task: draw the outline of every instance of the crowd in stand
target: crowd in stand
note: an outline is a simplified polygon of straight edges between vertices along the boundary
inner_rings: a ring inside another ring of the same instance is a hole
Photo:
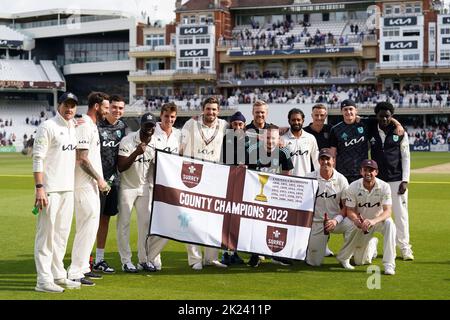
[[[415,145],[425,144],[439,145],[446,144],[450,144],[450,127],[449,123],[445,122],[440,122],[429,127],[425,127],[422,125],[415,125],[411,127],[406,128],[408,133],[409,139],[410,144]]]

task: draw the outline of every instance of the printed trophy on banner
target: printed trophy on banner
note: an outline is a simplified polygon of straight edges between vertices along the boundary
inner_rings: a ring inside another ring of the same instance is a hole
[[[258,174],[260,185],[261,183],[261,187],[260,194],[258,194],[255,198],[256,201],[267,202],[267,197],[268,196],[264,195],[264,187],[267,183],[269,179],[269,176],[267,175]]]

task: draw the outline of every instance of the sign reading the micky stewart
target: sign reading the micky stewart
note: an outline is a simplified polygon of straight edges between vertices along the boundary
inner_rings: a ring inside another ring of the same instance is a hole
[[[179,241],[266,255],[301,260],[305,259],[312,224],[314,204],[317,187],[317,181],[313,179],[285,176],[247,170],[245,167],[226,166],[158,152],[157,161],[152,213],[149,233]]]

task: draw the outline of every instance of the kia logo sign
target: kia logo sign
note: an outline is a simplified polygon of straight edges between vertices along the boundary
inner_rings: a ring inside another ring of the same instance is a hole
[[[450,17],[443,17],[443,24],[450,24]]]
[[[417,49],[418,47],[418,41],[397,41],[395,42],[386,42],[385,45],[385,50],[396,50],[413,49]]]
[[[181,53],[181,57],[204,57],[208,56],[208,49],[193,49],[189,50],[181,50],[180,53]]]
[[[406,26],[417,25],[417,17],[396,17],[394,18],[385,18],[384,21],[384,26],[388,27],[395,26]]]
[[[446,37],[448,38],[442,38],[442,43],[445,44],[450,44],[450,38]]]
[[[207,34],[207,33],[208,30],[206,26],[201,26],[203,27],[184,27],[180,29],[180,34],[183,35],[198,35]]]

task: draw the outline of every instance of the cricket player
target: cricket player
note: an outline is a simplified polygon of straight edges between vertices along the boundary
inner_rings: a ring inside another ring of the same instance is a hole
[[[389,185],[385,182],[377,178],[378,172],[378,166],[376,161],[367,159],[362,161],[360,171],[362,178],[351,183],[346,193],[346,198],[347,215],[357,227],[346,240],[342,248],[337,256],[337,258],[346,269],[355,269],[348,261],[353,254],[356,265],[360,265],[370,263],[374,255],[374,248],[368,245],[375,232],[383,234],[383,257],[384,273],[387,275],[395,275],[395,259],[396,255],[395,248],[396,228],[391,216],[391,209],[392,205],[391,192]]]
[[[209,97],[203,101],[203,115],[197,119],[191,119],[186,122],[182,129],[182,140],[180,154],[192,158],[211,161],[219,163],[221,154],[223,139],[228,125],[226,121],[218,118],[220,107],[218,99],[214,97]],[[218,249],[214,248],[204,247],[205,254],[204,261],[202,261],[201,246],[188,244],[187,246],[188,252],[188,264],[195,270],[201,270],[205,264],[223,268],[227,266],[218,261]]]
[[[37,131],[33,149],[33,168],[35,184],[35,204],[39,209],[39,214],[37,222],[34,253],[37,273],[37,284],[34,290],[41,292],[60,293],[64,291],[63,285],[67,288],[80,288],[81,284],[67,279],[67,274],[63,261],[70,232],[73,214],[74,200],[74,174],[76,158],[76,143],[77,143],[74,118],[78,102],[77,97],[71,93],[65,93],[60,98],[56,116],[42,123]]]
[[[125,102],[124,98],[118,95],[112,95],[110,98],[110,110],[105,119],[98,122],[98,128],[100,137],[101,149],[101,155],[103,176],[110,186],[111,190],[107,195],[103,193],[100,194],[100,218],[99,227],[97,233],[97,241],[95,262],[93,266],[94,271],[102,272],[110,275],[116,271],[112,268],[104,258],[104,253],[109,226],[110,218],[118,214],[118,197],[120,181],[120,177],[117,166],[118,153],[120,141],[126,134],[127,125],[121,119],[125,110]]]
[[[330,147],[330,143],[329,139],[330,137],[330,133],[332,126],[324,123],[327,118],[328,114],[326,105],[320,104],[315,104],[312,109],[312,114],[311,114],[313,122],[303,129],[305,131],[313,135],[316,139],[318,146],[319,150]]]
[[[313,222],[308,248],[307,256],[306,260],[307,264],[314,266],[320,266],[326,253],[326,248],[329,237],[329,233],[337,234],[344,234],[344,239],[348,238],[354,228],[354,224],[350,219],[346,218],[345,210],[343,204],[345,200],[345,192],[348,188],[348,184],[347,180],[344,176],[334,169],[335,163],[334,153],[328,148],[322,148],[319,153],[319,157],[320,169],[306,175],[308,177],[316,178],[318,181],[318,190],[316,198]],[[329,219],[325,224],[324,217],[326,213]]]
[[[118,168],[121,175],[121,184],[119,194],[119,213],[117,219],[117,235],[118,247],[122,265],[122,270],[129,273],[135,273],[139,270],[143,270],[147,272],[156,272],[156,267],[148,260],[145,243],[149,228],[151,191],[153,189],[155,148],[154,134],[156,125],[156,121],[154,117],[151,113],[146,113],[141,118],[139,131],[128,134],[120,143],[118,158]],[[133,207],[136,207],[138,230],[138,263],[137,268],[132,262],[132,252],[130,246],[130,220]]]
[[[303,112],[299,109],[295,108],[289,111],[288,116],[288,120],[290,125],[290,129],[282,138],[287,149],[289,149],[294,168],[292,174],[296,176],[304,177],[308,173],[312,172],[311,162],[313,163],[315,171],[319,169],[318,154],[319,152],[316,139],[309,133],[302,129],[305,117]]]
[[[181,131],[178,129],[173,127],[177,118],[177,107],[175,103],[171,102],[172,103],[167,103],[162,106],[160,116],[161,122],[156,123],[155,131],[153,137],[156,149],[176,154],[178,154],[181,140]],[[167,243],[168,239],[157,236],[153,236],[148,239],[148,258],[157,270],[162,270],[162,264],[160,254]],[[150,192],[149,210],[151,207],[153,192]]]
[[[388,102],[381,102],[376,105],[375,110],[377,121],[376,125],[371,127],[370,134],[371,154],[372,158],[376,161],[379,167],[379,172],[378,177],[389,184],[391,190],[392,206],[397,234],[396,242],[401,252],[403,260],[413,260],[414,258],[411,248],[409,232],[408,201],[408,184],[410,176],[410,156],[408,135],[399,136],[394,133],[395,126],[392,122],[392,117],[394,113],[394,108],[392,104]]]
[[[294,167],[290,157],[290,151],[285,147],[280,148],[280,142],[279,127],[272,124],[268,126],[263,135],[265,138],[262,143],[255,143],[248,148],[248,167],[249,169],[262,172],[275,173],[286,175],[290,175]],[[248,262],[251,267],[258,267],[262,258],[257,254],[252,254]],[[293,264],[290,260],[284,258],[272,257],[272,262],[285,266]]]
[[[68,270],[69,278],[80,283],[85,286],[92,286],[96,284],[87,278],[98,279],[102,277],[94,273],[90,270],[89,260],[91,251],[94,245],[99,225],[100,213],[100,203],[99,192],[109,193],[110,188],[103,178],[103,174],[100,151],[100,140],[97,126],[97,122],[105,117],[109,111],[109,97],[105,93],[97,92],[92,92],[88,97],[88,113],[82,116],[83,123],[77,127],[77,145],[76,149],[77,159],[77,165],[75,168],[75,203],[76,231],[72,251],[72,259],[71,264]]]

